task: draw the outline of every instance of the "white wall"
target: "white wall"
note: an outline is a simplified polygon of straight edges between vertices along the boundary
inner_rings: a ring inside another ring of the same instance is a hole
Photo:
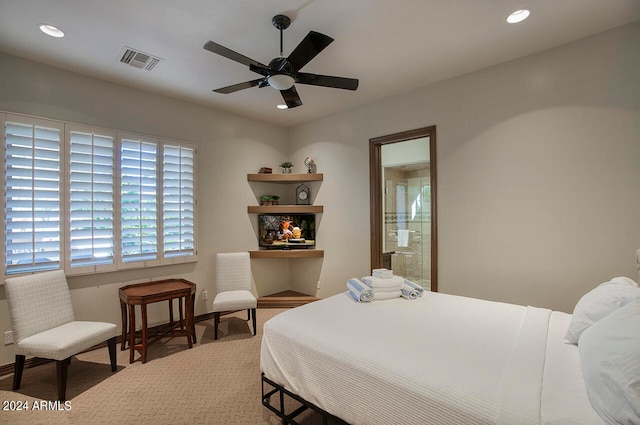
[[[635,276],[634,251],[640,244],[640,66],[640,23],[616,30],[287,130],[236,116],[0,54],[0,109],[192,141],[199,145],[199,190],[200,262],[192,264],[70,278],[74,305],[80,319],[120,322],[117,289],[124,282],[180,276],[198,283],[197,315],[208,311],[199,294],[205,289],[213,291],[213,261],[215,252],[256,249],[255,220],[245,212],[248,204],[256,205],[260,189],[246,183],[246,175],[267,164],[275,168],[284,157],[297,163],[294,172],[304,172],[303,158],[313,156],[325,181],[312,185],[314,203],[326,207],[317,225],[317,247],[326,250],[323,259],[253,261],[253,269],[260,296],[280,290],[290,277],[295,289],[306,291],[320,280],[320,297],[344,291],[347,278],[369,274],[369,189],[368,142],[370,138],[437,124],[438,162],[439,288],[444,292],[570,311],[580,295],[600,282],[617,275]],[[10,329],[4,290],[0,288],[0,331]],[[10,346],[0,348],[0,364],[13,363],[13,352]],[[167,317],[161,305],[150,312],[153,322]]]
[[[619,274],[635,277],[634,252],[640,245],[640,36],[640,24],[631,25],[524,58],[473,73],[291,129],[291,149],[298,161],[309,154],[315,157],[319,170],[325,172],[325,179],[317,200],[326,207],[318,239],[322,241],[325,255],[321,281],[323,296],[343,291],[346,278],[368,273],[369,250],[368,139],[431,125],[437,125],[437,148],[439,244],[439,290],[443,292],[570,311],[580,296],[599,283]]]

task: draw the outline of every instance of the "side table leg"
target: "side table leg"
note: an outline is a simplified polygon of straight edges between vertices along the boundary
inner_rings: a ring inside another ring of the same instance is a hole
[[[184,320],[183,311],[182,298],[179,298],[179,304],[178,302],[179,308],[180,328],[180,330],[184,330]],[[185,304],[187,303],[187,299],[185,296]]]
[[[191,306],[191,296],[185,296],[184,299],[186,314],[186,333],[188,341],[188,348],[192,348],[194,335],[193,328],[193,310]],[[180,305],[182,305],[182,298],[180,298]]]
[[[122,321],[121,342],[121,351],[124,351],[126,348],[126,343],[128,335],[127,334],[127,324],[128,326],[127,319],[127,304],[122,301],[120,301]]]
[[[141,304],[142,316],[142,343],[141,341],[142,349],[142,363],[146,363],[147,345],[147,339],[148,335],[147,328],[147,311],[146,304]]]
[[[196,344],[197,342],[196,334],[195,329],[195,316],[194,318],[195,312],[195,294],[191,294],[191,311],[190,315],[192,334],[193,343]]]
[[[129,340],[130,360],[130,364],[134,362],[135,344],[135,305],[130,305],[129,308]]]

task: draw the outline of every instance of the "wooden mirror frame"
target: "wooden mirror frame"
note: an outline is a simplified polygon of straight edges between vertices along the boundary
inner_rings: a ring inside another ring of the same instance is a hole
[[[382,267],[382,226],[383,222],[382,209],[381,154],[381,149],[383,145],[411,140],[425,137],[429,137],[430,163],[431,205],[431,287],[431,291],[437,292],[438,287],[437,238],[437,210],[436,206],[437,180],[436,155],[436,125],[369,139],[370,179],[370,219],[371,269]]]

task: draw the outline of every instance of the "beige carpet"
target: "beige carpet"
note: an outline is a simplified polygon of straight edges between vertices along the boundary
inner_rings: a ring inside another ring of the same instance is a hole
[[[214,341],[212,320],[198,323],[196,329],[198,342],[192,349],[188,349],[184,338],[175,338],[158,341],[150,346],[145,365],[139,361],[129,364],[129,351],[121,351],[118,344],[118,369],[114,374],[110,371],[107,347],[74,357],[70,365],[67,387],[68,411],[63,404],[59,410],[33,410],[34,401],[43,400],[48,401],[57,399],[55,363],[51,363],[24,370],[20,391],[11,391],[13,374],[0,377],[0,398],[3,404],[0,410],[0,422],[11,424],[200,424],[280,424],[279,419],[261,405],[261,389],[259,354],[263,323],[284,310],[280,309],[259,309],[257,315],[258,332],[255,337],[251,334],[250,325],[246,320],[246,311],[224,316],[221,322],[218,341]],[[317,415],[309,413],[299,419],[303,425],[313,425],[322,423]],[[31,410],[7,411],[8,402],[27,402]]]

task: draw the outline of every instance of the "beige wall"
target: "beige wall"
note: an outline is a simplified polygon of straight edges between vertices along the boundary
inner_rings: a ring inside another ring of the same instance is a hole
[[[369,274],[369,197],[368,138],[437,124],[438,152],[439,287],[444,292],[570,311],[579,297],[594,285],[616,275],[635,276],[634,251],[640,244],[640,62],[640,24],[636,24],[293,128],[289,130],[0,54],[0,109],[190,141],[199,145],[199,263],[70,278],[74,305],[79,319],[120,322],[117,288],[125,282],[180,276],[198,283],[196,315],[209,311],[200,296],[202,289],[212,293],[215,252],[256,249],[255,219],[245,212],[264,188],[246,183],[246,175],[264,165],[276,166],[284,157],[297,163],[294,172],[304,172],[302,162],[307,155],[314,158],[325,181],[312,185],[312,199],[326,207],[318,222],[317,244],[326,254],[322,259],[252,261],[259,295],[285,289],[290,278],[293,288],[309,293],[320,282],[319,296],[328,296],[344,290],[346,278]],[[4,290],[0,287],[0,331],[10,329]],[[12,346],[0,347],[0,365],[13,362]],[[161,306],[153,306],[151,322],[162,320],[166,315]]]
[[[367,274],[369,251],[368,139],[424,126],[437,125],[439,252],[439,290],[443,292],[570,311],[581,295],[599,283],[619,275],[635,277],[634,254],[640,243],[640,48],[640,24],[632,25],[444,82],[294,128],[290,131],[291,149],[299,159],[311,152],[326,177],[317,199],[326,207],[318,238],[326,251],[322,273],[322,296],[341,292],[346,278]]]
[[[0,110],[15,112],[189,141],[197,144],[199,165],[198,188],[199,262],[192,264],[169,266],[68,278],[78,319],[110,321],[120,325],[120,311],[117,289],[126,282],[152,280],[178,276],[194,281],[198,288],[196,315],[210,311],[214,292],[214,261],[216,252],[245,251],[256,248],[255,217],[247,215],[247,205],[257,205],[256,195],[246,180],[246,174],[255,172],[263,165],[276,165],[287,157],[287,131],[282,128],[138,90],[86,77],[0,53]],[[260,295],[285,289],[289,270],[278,259],[274,262],[253,262],[253,269]],[[4,289],[0,287],[0,332],[11,330]],[[149,310],[150,322],[158,323],[168,317],[166,304],[156,304]],[[13,362],[12,346],[0,345],[0,365]],[[201,295],[203,290],[209,291],[210,299],[205,305]]]

